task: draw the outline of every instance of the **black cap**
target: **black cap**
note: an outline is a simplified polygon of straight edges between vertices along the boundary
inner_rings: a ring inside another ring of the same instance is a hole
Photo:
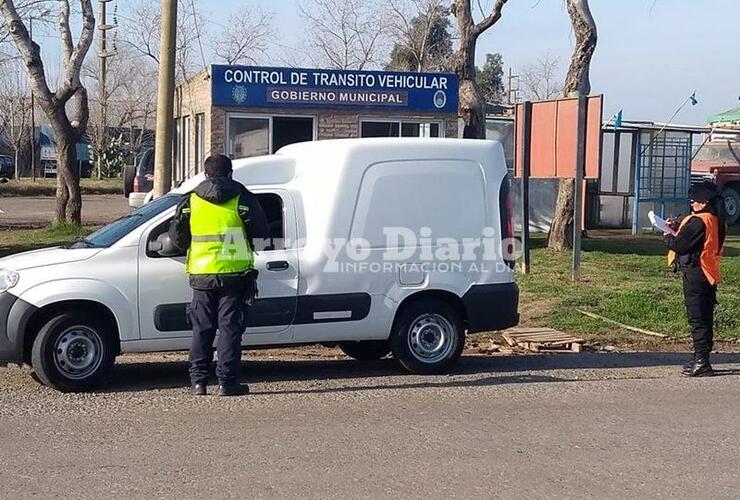
[[[706,180],[700,183],[692,185],[688,193],[690,199],[694,201],[705,202],[711,201],[714,197],[719,195],[719,189],[713,182]]]

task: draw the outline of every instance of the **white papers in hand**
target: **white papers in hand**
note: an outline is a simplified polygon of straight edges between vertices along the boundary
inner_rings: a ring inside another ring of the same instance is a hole
[[[670,227],[666,221],[657,215],[651,210],[648,214],[648,217],[653,226],[660,230],[665,234],[669,234],[675,236],[677,233]]]

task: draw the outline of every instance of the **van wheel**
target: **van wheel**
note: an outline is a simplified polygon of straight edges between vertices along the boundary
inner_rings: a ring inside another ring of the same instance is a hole
[[[388,341],[386,340],[376,341],[372,340],[369,341],[343,342],[339,344],[340,349],[348,356],[357,360],[364,361],[372,361],[380,359],[384,357],[390,353],[391,349]]]
[[[430,374],[443,372],[458,360],[464,347],[465,335],[462,317],[451,305],[444,301],[436,299],[425,299],[414,303],[403,309],[396,321],[391,336],[391,346],[393,354],[408,371],[419,374]]]
[[[41,328],[32,346],[32,366],[39,380],[44,384],[62,392],[83,392],[92,389],[102,381],[114,364],[116,352],[114,343],[104,323],[87,317],[80,312],[66,312],[52,317]]]

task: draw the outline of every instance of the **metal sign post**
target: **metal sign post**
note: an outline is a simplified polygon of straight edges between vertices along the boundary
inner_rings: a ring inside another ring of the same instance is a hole
[[[583,183],[585,172],[586,144],[586,130],[588,110],[588,101],[587,96],[579,96],[578,102],[577,142],[574,202],[573,227],[572,281],[575,282],[579,281],[580,277],[581,231],[583,196]]]
[[[522,161],[521,184],[521,234],[522,256],[522,274],[528,274],[530,269],[530,251],[529,212],[529,182],[531,167],[531,147],[532,121],[532,103],[528,101],[523,104],[523,139],[520,144]]]

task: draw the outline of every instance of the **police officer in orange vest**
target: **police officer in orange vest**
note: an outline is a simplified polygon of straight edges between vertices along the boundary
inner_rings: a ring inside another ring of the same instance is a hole
[[[692,213],[681,221],[676,236],[668,235],[664,238],[669,249],[668,263],[682,273],[685,304],[694,346],[694,354],[690,362],[684,365],[683,374],[691,377],[710,376],[714,374],[709,358],[713,347],[713,320],[717,286],[720,281],[720,260],[726,232],[724,208],[724,200],[715,184],[707,181],[691,186],[689,191]],[[676,229],[675,221],[670,221]]]

